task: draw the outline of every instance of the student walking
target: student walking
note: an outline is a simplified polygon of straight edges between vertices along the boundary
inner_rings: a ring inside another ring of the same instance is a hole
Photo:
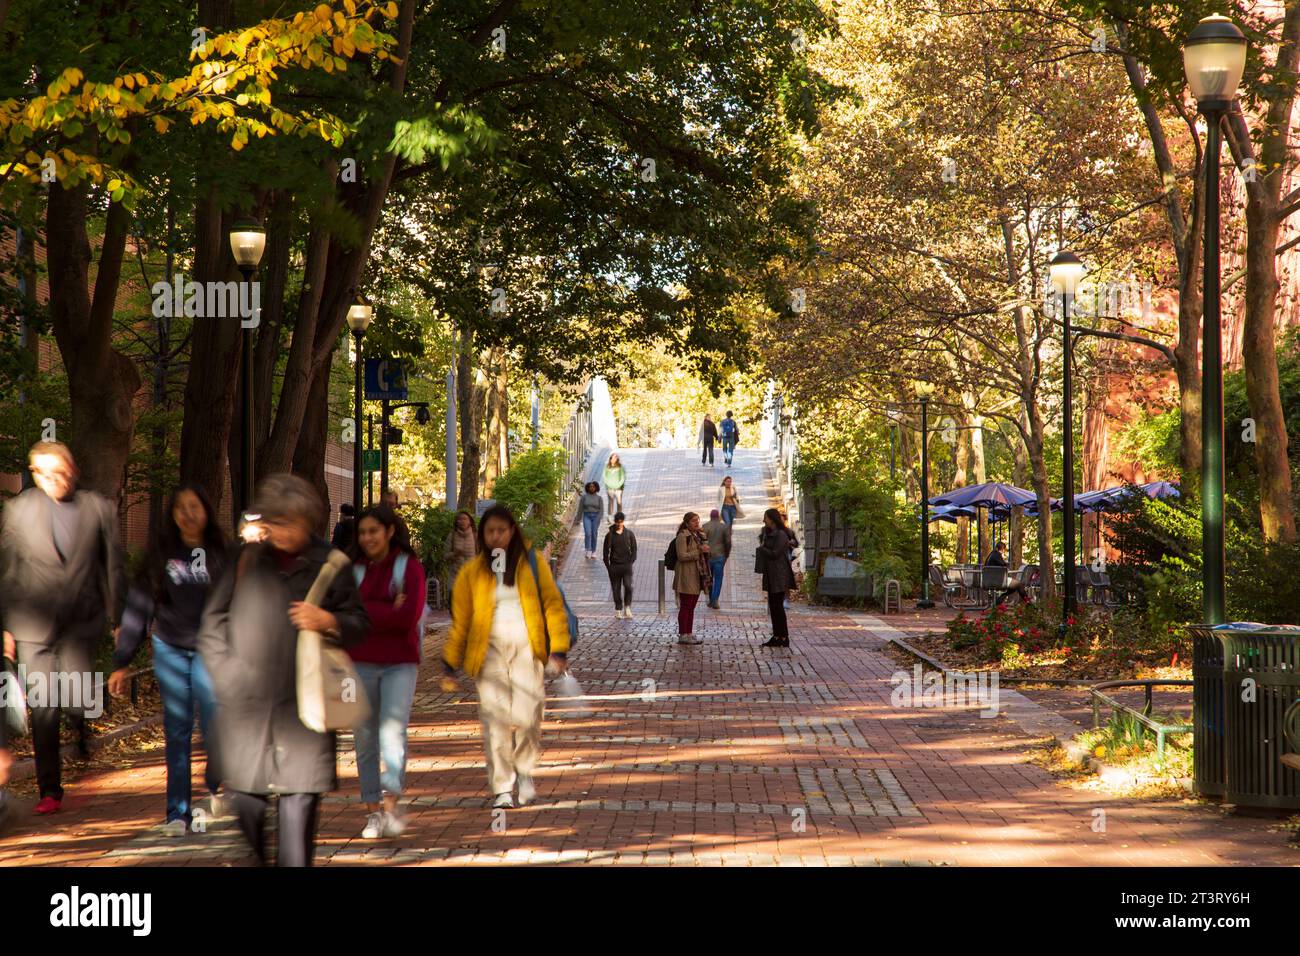
[[[719,488],[717,502],[723,519],[730,528],[737,517],[743,518],[744,514],[740,506],[740,499],[731,476],[726,476]]]
[[[156,540],[147,554],[138,581],[128,594],[122,625],[118,633],[108,688],[113,697],[122,697],[128,690],[130,664],[147,636],[151,639],[154,669],[164,708],[165,757],[167,775],[164,832],[180,838],[191,828],[193,815],[191,771],[192,741],[196,710],[207,756],[204,776],[213,818],[222,816],[225,809],[218,794],[221,778],[215,737],[216,701],[209,675],[198,652],[198,637],[205,601],[231,560],[226,539],[210,501],[199,485],[185,484],[172,493]]]
[[[447,591],[449,595],[453,589],[456,577],[461,569],[478,554],[478,539],[474,516],[468,511],[462,510],[457,512],[446,542],[446,547],[448,574]]]
[[[710,571],[708,561],[709,548],[701,529],[699,514],[689,511],[684,517],[675,537],[676,561],[674,572],[674,589],[679,598],[678,615],[679,635],[678,644],[699,644],[703,641],[693,635],[694,613],[700,594],[710,589]]]
[[[622,499],[623,489],[626,483],[626,471],[617,453],[611,453],[604,469],[603,476],[608,502],[608,513],[611,517],[615,514],[622,511]]]
[[[606,533],[603,544],[603,562],[609,575],[617,618],[630,620],[632,616],[631,608],[633,597],[633,568],[637,554],[637,543],[634,533],[625,526],[625,515],[620,511],[615,513],[613,525]]]
[[[245,544],[235,564],[218,581],[204,611],[198,643],[218,703],[217,724],[222,774],[231,794],[241,830],[259,859],[265,862],[265,819],[271,794],[278,794],[277,867],[300,867],[312,865],[321,794],[337,788],[335,733],[310,730],[298,717],[296,660],[299,630],[312,630],[345,647],[361,643],[370,625],[352,574],[335,575],[319,607],[305,601],[332,549],[313,532],[325,518],[325,508],[314,488],[300,477],[280,473],[261,480],[252,510],[260,513],[261,540]]]
[[[725,565],[731,553],[732,535],[730,526],[720,519],[719,509],[713,509],[710,513],[710,521],[704,524],[702,529],[709,551],[709,562],[711,581],[708,606],[713,609],[718,609]]]
[[[702,465],[707,463],[710,467],[714,467],[714,444],[719,437],[717,428],[710,416],[706,413],[699,432],[698,443],[703,446]]]
[[[539,757],[541,725],[545,701],[544,664],[560,672],[565,671],[569,637],[567,611],[547,561],[533,554],[510,510],[499,504],[487,510],[479,526],[480,554],[462,571],[452,596],[453,607],[452,624],[443,650],[444,687],[455,688],[454,672],[461,667],[476,680],[492,808],[525,806],[536,797],[532,777]],[[500,552],[504,560],[504,572],[492,571],[493,555]]]
[[[599,484],[593,480],[586,484],[579,506],[581,514],[584,533],[585,552],[588,559],[596,559],[597,553],[598,533],[601,519],[604,514],[605,505],[601,498]]]
[[[34,811],[39,814],[57,813],[62,802],[60,729],[61,715],[66,712],[79,734],[83,753],[87,753],[85,703],[99,700],[101,676],[94,669],[95,646],[104,631],[107,617],[115,627],[122,617],[127,589],[115,506],[96,492],[76,489],[78,470],[69,447],[56,441],[40,441],[31,448],[28,460],[34,486],[6,502],[0,534],[0,608],[3,612],[4,654],[25,668],[39,799]],[[68,678],[82,682],[80,701],[66,701],[35,688],[68,687]]]
[[[721,442],[725,463],[729,468],[733,462],[734,451],[739,439],[739,429],[738,424],[734,418],[732,411],[728,410],[725,414],[725,419],[720,423]]]
[[[425,604],[425,573],[411,547],[409,531],[403,520],[389,508],[380,505],[363,511],[357,522],[357,544],[352,551],[354,576],[371,628],[362,643],[348,649],[371,709],[367,719],[353,728],[360,789],[368,814],[361,836],[367,839],[399,836],[406,826],[397,809],[404,788],[408,744],[407,733],[423,638],[420,626]]]
[[[345,501],[339,507],[339,518],[333,529],[330,542],[331,547],[345,552],[351,549],[355,542],[356,520],[356,514],[354,505]]]
[[[767,592],[769,612],[773,629],[773,637],[761,645],[767,647],[789,647],[789,638],[785,602],[787,593],[794,588],[793,552],[799,544],[776,508],[769,508],[764,512],[763,527],[760,532],[759,562],[762,566],[762,588]]]

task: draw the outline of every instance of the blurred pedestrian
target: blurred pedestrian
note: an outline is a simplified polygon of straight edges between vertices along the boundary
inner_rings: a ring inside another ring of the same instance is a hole
[[[709,564],[711,577],[708,607],[718,609],[725,566],[731,552],[732,534],[730,526],[720,519],[719,509],[713,509],[710,513],[710,521],[703,525],[702,530],[709,549]]]
[[[716,425],[708,414],[706,414],[700,428],[698,439],[698,444],[703,445],[702,460],[702,465],[707,463],[710,467],[714,467],[714,444],[719,436]]]
[[[474,516],[465,509],[457,512],[446,542],[447,567],[448,571],[447,594],[450,595],[457,575],[462,568],[478,554],[478,536]]]
[[[25,668],[39,796],[34,812],[42,815],[59,811],[62,802],[60,727],[61,713],[66,712],[78,733],[82,753],[88,755],[86,713],[102,707],[100,674],[93,670],[95,648],[104,631],[106,616],[115,628],[123,612],[127,588],[115,506],[96,492],[76,489],[78,470],[69,447],[57,441],[40,441],[29,450],[29,464],[34,486],[6,502],[0,534],[0,611],[3,615],[4,653]],[[63,700],[55,688],[68,688],[75,682],[74,700]]]
[[[626,471],[617,453],[611,453],[604,468],[603,476],[608,502],[608,513],[611,517],[616,513],[622,511],[622,495],[626,480]]]
[[[380,506],[364,510],[357,522],[357,546],[353,549],[354,575],[371,627],[363,642],[348,648],[370,706],[369,718],[353,728],[356,756],[362,799],[369,814],[361,835],[366,839],[399,836],[406,826],[397,809],[404,790],[408,727],[423,639],[420,624],[424,610],[425,573],[411,547],[409,531],[403,520],[389,508]]]
[[[788,625],[785,607],[787,593],[794,588],[795,578],[792,562],[798,543],[777,509],[769,508],[764,513],[763,526],[759,535],[763,566],[762,575],[762,589],[767,592],[769,612],[773,630],[772,638],[760,646],[768,647],[789,647]]]
[[[584,533],[585,552],[588,559],[595,559],[597,555],[598,532],[601,519],[604,514],[604,503],[601,498],[599,483],[590,480],[586,485],[579,504]]]
[[[721,483],[718,493],[718,505],[724,521],[730,528],[737,517],[743,518],[744,514],[740,506],[740,499],[732,477],[728,475]]]
[[[633,581],[633,568],[637,555],[637,543],[634,533],[625,526],[625,515],[620,511],[615,514],[612,526],[606,533],[603,544],[603,562],[609,575],[617,619],[632,619]]]
[[[192,743],[196,707],[206,755],[204,776],[212,818],[221,817],[227,809],[220,797],[219,749],[215,740],[216,702],[210,678],[198,650],[198,636],[206,601],[233,556],[207,494],[197,484],[183,484],[173,492],[167,504],[156,540],[147,553],[137,583],[130,589],[113,656],[108,688],[113,697],[121,697],[128,692],[131,662],[147,636],[151,641],[154,670],[164,709],[165,760],[167,769],[165,834],[182,837],[192,826],[193,814],[191,769]]]
[[[708,561],[709,548],[701,530],[699,515],[688,511],[677,531],[675,540],[676,560],[674,571],[674,589],[679,599],[678,612],[679,644],[699,644],[703,641],[693,634],[694,611],[700,594],[710,589],[710,573]]]
[[[534,553],[509,508],[496,504],[485,513],[479,525],[480,552],[459,577],[452,596],[453,610],[451,627],[444,646],[445,689],[455,689],[454,672],[461,667],[476,680],[492,808],[525,806],[535,798],[533,775],[539,757],[541,725],[545,700],[544,665],[564,673],[569,642],[568,617],[562,596],[551,573],[548,562]]]
[[[355,507],[350,503],[345,502],[339,506],[339,519],[333,529],[330,543],[332,547],[346,552],[351,549],[355,541],[356,519]]]
[[[198,644],[215,691],[222,770],[244,836],[260,860],[265,861],[265,817],[271,794],[278,794],[277,866],[312,865],[321,794],[337,788],[335,757],[336,734],[311,730],[298,717],[296,660],[299,630],[311,630],[346,648],[362,642],[370,625],[352,574],[336,575],[318,607],[305,601],[332,549],[313,532],[325,519],[325,508],[312,485],[297,476],[277,473],[262,480],[257,489],[253,511],[260,513],[264,539],[244,546],[236,562],[217,583],[205,609]]]

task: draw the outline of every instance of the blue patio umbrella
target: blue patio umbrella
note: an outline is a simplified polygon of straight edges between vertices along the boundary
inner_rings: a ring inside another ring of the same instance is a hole
[[[1033,493],[1006,483],[996,482],[987,482],[979,484],[962,487],[930,499],[930,505],[950,505],[981,508],[1009,507],[1028,504],[1037,499]]]
[[[1181,493],[1177,482],[1159,481],[1152,481],[1137,487],[1146,493],[1151,499],[1164,499],[1181,497]]]

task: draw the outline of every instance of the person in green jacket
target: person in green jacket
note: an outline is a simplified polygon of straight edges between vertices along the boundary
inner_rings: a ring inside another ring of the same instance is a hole
[[[611,517],[622,510],[622,495],[626,480],[626,472],[618,453],[611,453],[608,459],[603,473],[604,483],[607,494],[608,513]]]

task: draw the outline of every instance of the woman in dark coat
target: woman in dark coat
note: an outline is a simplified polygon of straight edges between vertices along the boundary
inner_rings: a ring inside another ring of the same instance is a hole
[[[335,734],[313,732],[299,720],[296,687],[297,634],[300,629],[314,630],[345,646],[362,642],[370,625],[352,573],[337,574],[319,608],[303,602],[326,560],[331,548],[313,532],[324,520],[324,507],[312,486],[293,475],[272,475],[259,485],[254,508],[263,538],[245,546],[238,559],[217,584],[205,610],[198,645],[212,681],[218,705],[218,736],[222,743],[222,772],[244,835],[264,863],[264,826],[269,795],[279,794],[277,866],[311,866],[320,794],[336,789]]]
[[[784,606],[787,592],[794,588],[795,581],[792,563],[793,551],[799,544],[776,508],[769,508],[764,512],[763,527],[760,533],[760,550],[765,560],[765,566],[762,575],[762,587],[767,592],[769,611],[773,628],[773,637],[761,645],[767,647],[789,647],[788,623]]]

